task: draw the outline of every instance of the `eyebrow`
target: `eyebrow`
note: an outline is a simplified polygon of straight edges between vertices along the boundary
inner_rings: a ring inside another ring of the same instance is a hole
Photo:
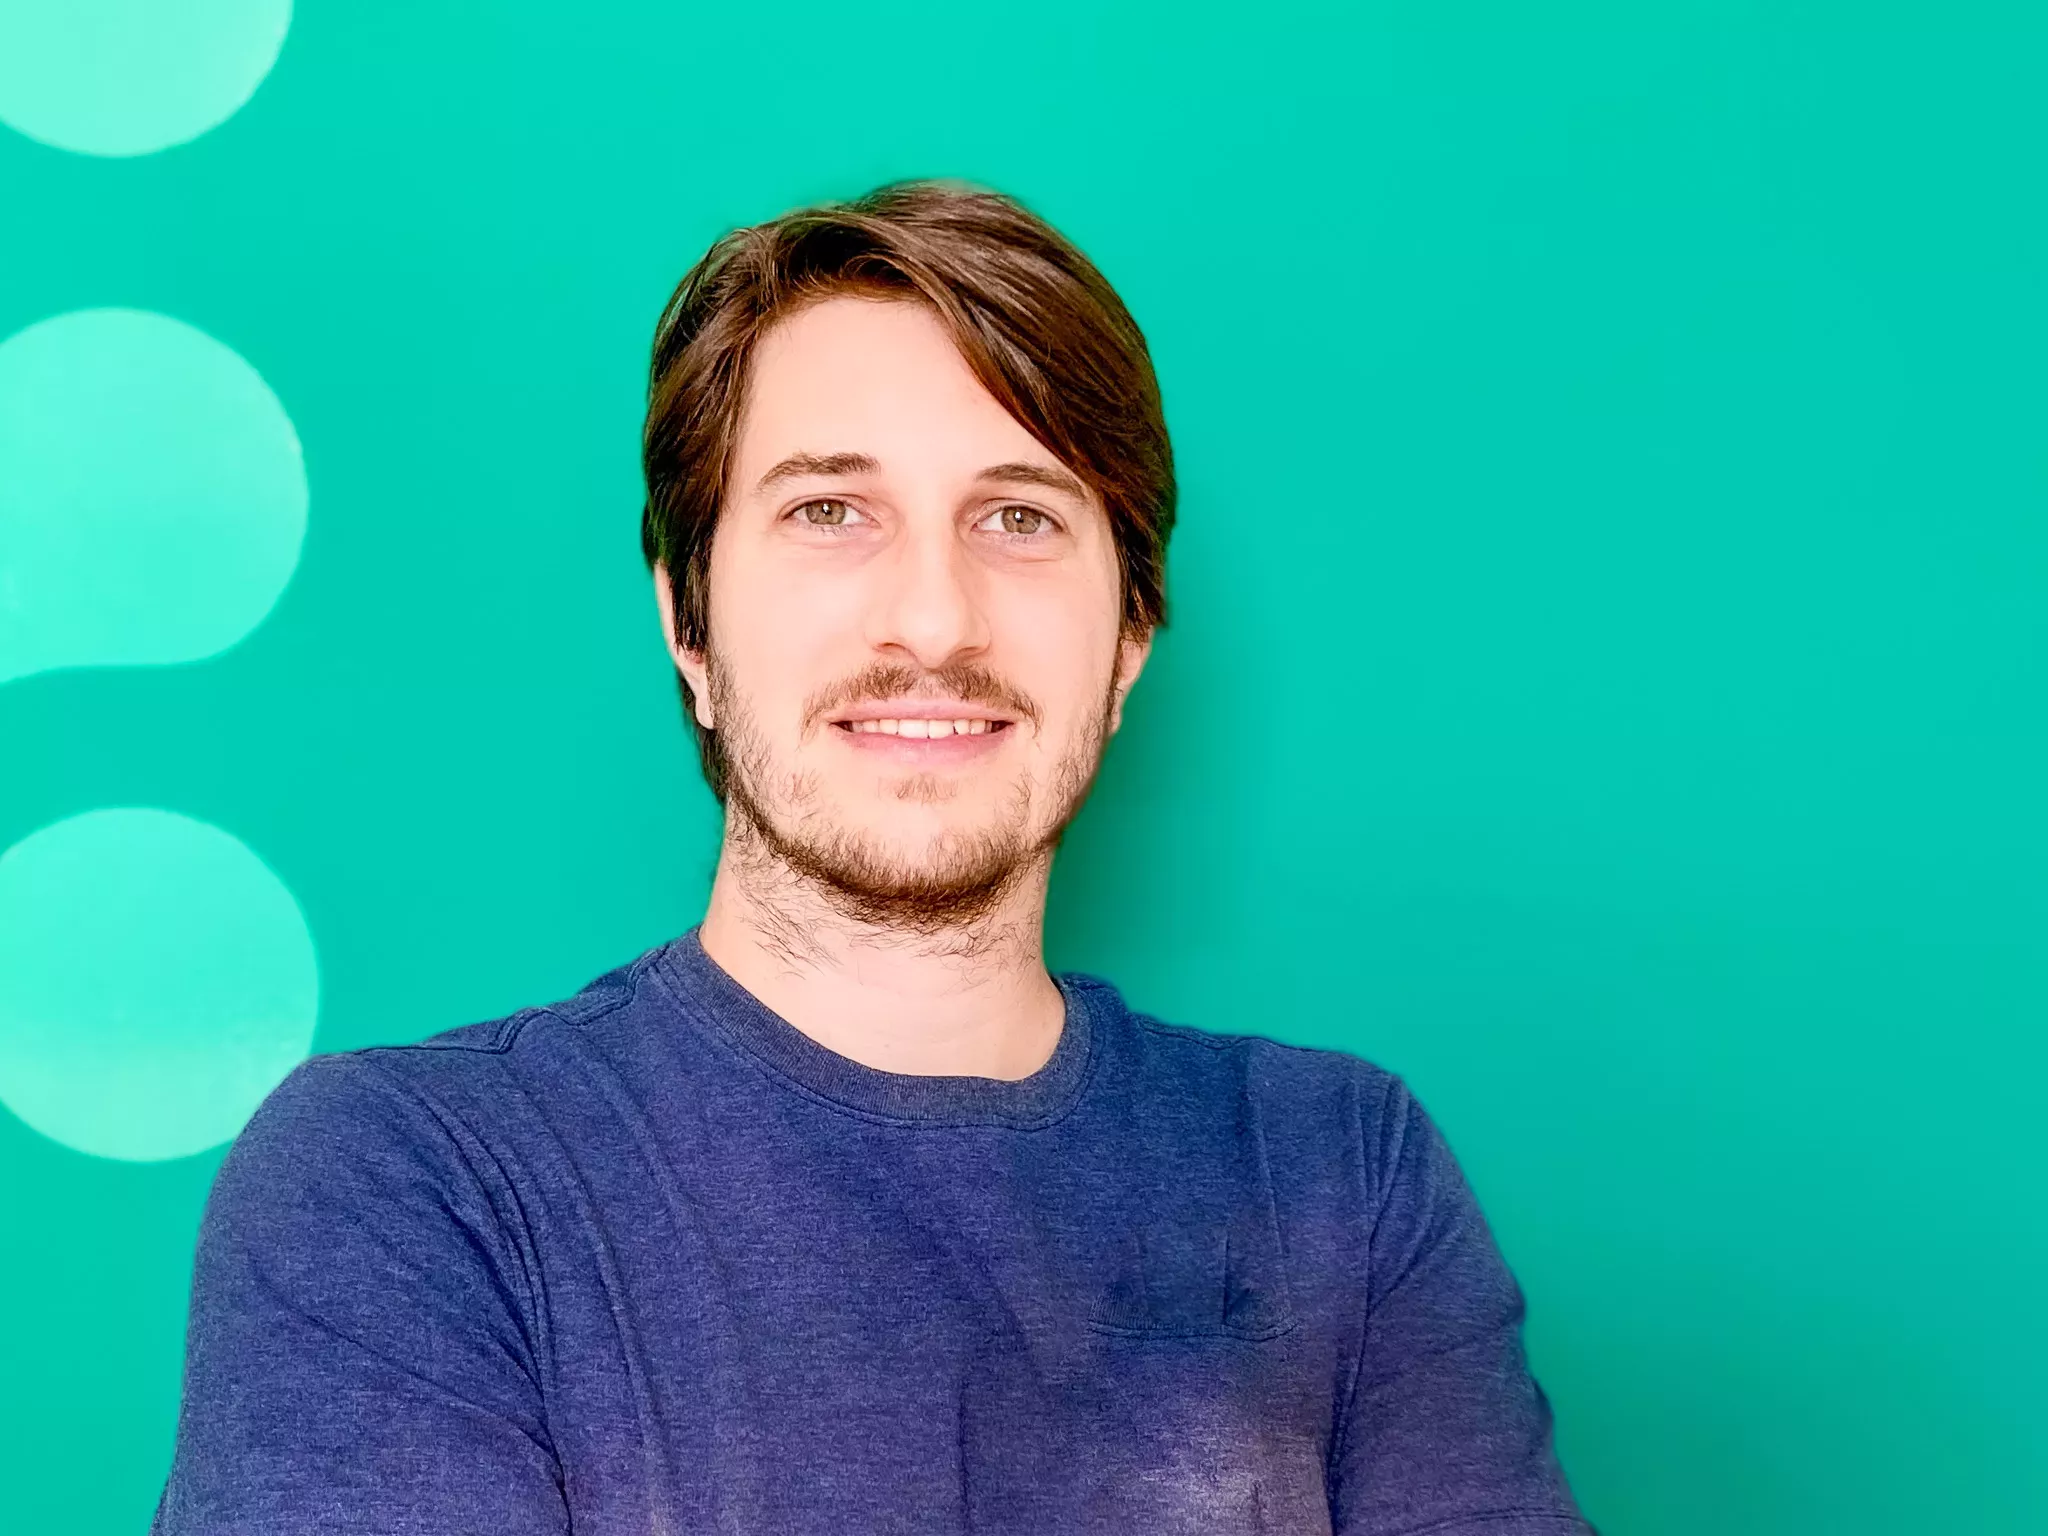
[[[1063,469],[1024,462],[1009,462],[985,468],[977,478],[984,481],[997,481],[1034,485],[1067,495],[1084,504],[1089,500],[1086,488],[1077,477]]]
[[[783,481],[810,476],[833,476],[876,472],[879,468],[878,460],[867,454],[847,452],[820,455],[800,452],[784,458],[767,471],[757,483],[756,490],[764,490]]]
[[[791,479],[876,473],[881,467],[873,456],[856,452],[817,454],[799,452],[781,459],[762,476],[754,488],[759,492]],[[977,480],[1033,485],[1064,494],[1084,503],[1089,499],[1086,488],[1078,478],[1064,469],[1014,460],[991,466],[978,473]]]

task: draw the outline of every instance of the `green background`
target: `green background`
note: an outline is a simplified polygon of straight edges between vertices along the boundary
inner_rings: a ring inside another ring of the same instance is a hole
[[[69,310],[119,305],[170,314],[235,349],[277,393],[303,442],[309,496],[302,558],[270,616],[230,650],[182,665],[50,669],[0,685],[0,848],[98,806],[159,806],[232,832],[295,896],[319,959],[317,1050],[399,1042],[563,994],[696,920],[716,846],[637,548],[637,434],[650,327],[676,278],[724,228],[906,174],[960,174],[1015,192],[1072,234],[1121,289],[1155,346],[1184,483],[1168,629],[1056,875],[1052,959],[1111,976],[1139,1006],[1180,1021],[1353,1050],[1404,1074],[1448,1131],[1529,1299],[1528,1341],[1575,1490],[1604,1533],[2034,1533],[2048,1528],[2042,1076],[2048,1005],[2048,396],[2047,15],[1861,5],[778,5],[301,0],[274,71],[242,110],[190,143],[121,159],[66,152],[0,128],[0,337]],[[112,1535],[146,1525],[171,1453],[193,1236],[222,1148],[150,1162],[88,1155],[0,1114],[0,1527]],[[81,940],[83,980],[147,952]]]

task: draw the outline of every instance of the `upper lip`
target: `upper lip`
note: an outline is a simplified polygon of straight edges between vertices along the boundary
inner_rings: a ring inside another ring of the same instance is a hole
[[[994,710],[985,706],[956,701],[924,699],[906,699],[895,701],[869,701],[833,712],[831,718],[835,723],[876,719],[907,719],[984,720],[1014,723],[1016,716],[1006,711]]]

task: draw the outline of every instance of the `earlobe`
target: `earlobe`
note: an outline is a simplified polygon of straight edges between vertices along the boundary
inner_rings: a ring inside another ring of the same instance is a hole
[[[690,690],[695,718],[706,730],[715,728],[708,692],[706,668],[702,657],[694,652],[679,650],[675,653],[678,667]]]
[[[1121,727],[1124,703],[1149,657],[1153,632],[1148,630],[1138,637],[1124,637],[1119,643],[1116,677],[1110,721],[1110,730],[1112,734]]]
[[[707,729],[715,728],[708,692],[706,663],[703,655],[684,647],[678,642],[671,586],[666,568],[657,561],[652,573],[663,636],[672,661],[689,686],[695,719]]]
[[[698,723],[708,730],[715,727],[708,686],[708,667],[704,654],[677,645],[671,645],[671,654],[690,691],[694,715]]]

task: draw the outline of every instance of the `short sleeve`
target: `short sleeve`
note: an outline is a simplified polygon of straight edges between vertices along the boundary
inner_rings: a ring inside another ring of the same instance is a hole
[[[1335,1536],[1558,1536],[1588,1532],[1553,1450],[1551,1407],[1528,1369],[1521,1336],[1525,1297],[1499,1252],[1478,1205],[1438,1128],[1398,1077],[1387,1076],[1375,1122],[1364,1127],[1368,1155],[1378,1166],[1376,1212],[1367,1241],[1367,1309],[1356,1379],[1333,1444],[1331,1504]]]
[[[326,1536],[554,1536],[569,1529],[557,1463],[546,1433],[516,1250],[449,1128],[428,1099],[360,1051],[305,1060],[261,1104],[226,1155],[207,1199],[195,1257],[176,1448],[150,1536]]]

